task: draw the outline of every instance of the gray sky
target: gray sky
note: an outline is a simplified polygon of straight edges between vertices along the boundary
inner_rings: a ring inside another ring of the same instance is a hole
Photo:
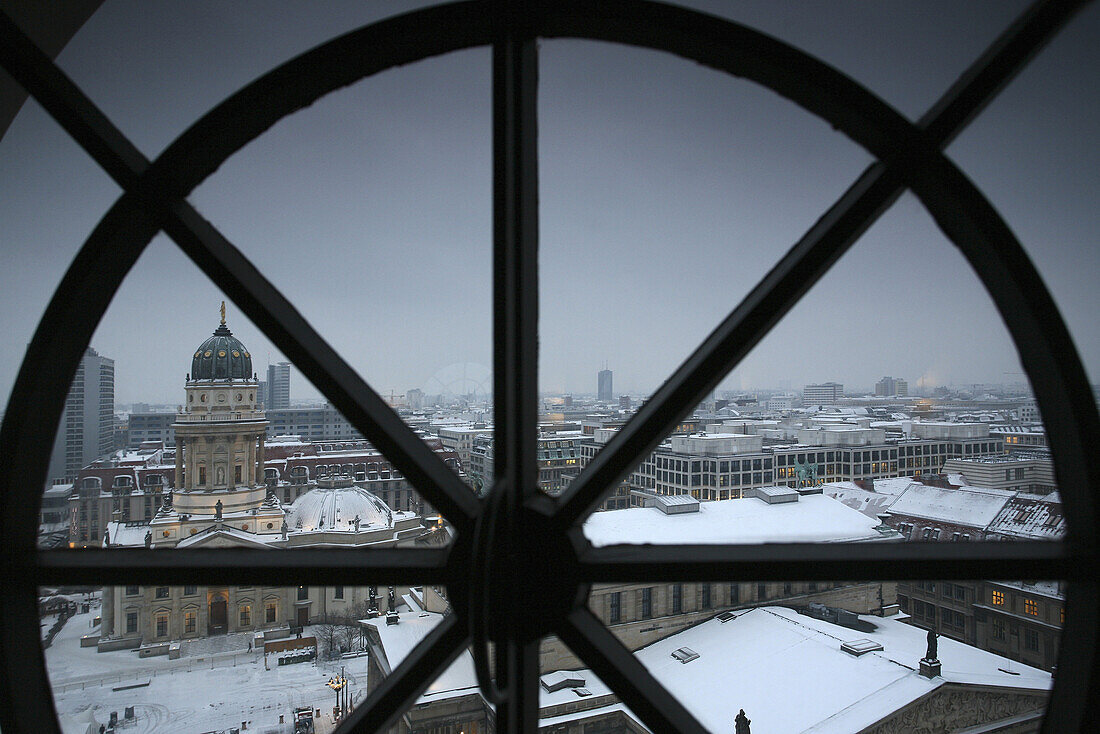
[[[607,361],[619,393],[654,389],[866,166],[870,156],[823,123],[764,89],[668,56],[603,43],[543,41],[540,67],[541,323],[540,385],[547,391],[595,392],[595,372]],[[196,207],[244,251],[378,391],[404,393],[453,363],[491,364],[491,197],[489,52],[478,48],[387,72],[332,95],[284,121],[232,158],[191,196]],[[913,196],[904,196],[728,379],[727,386],[762,387],[832,380],[866,388],[885,373],[934,384],[1020,380],[1017,354],[980,283]],[[994,203],[1031,254],[1066,318],[1093,381],[1100,372],[1096,295],[1100,116],[1096,99],[1100,7],[1086,9],[947,151]],[[147,156],[154,157],[201,114],[258,74],[330,37],[410,6],[404,2],[312,3],[179,3],[108,0],[58,59],[61,66]],[[911,118],[920,115],[1025,5],[1008,2],[691,3],[774,34],[848,73]],[[11,348],[0,357],[0,389],[7,400],[25,346],[66,266],[119,191],[34,103],[28,103],[0,143],[0,324]],[[191,352],[216,326],[220,293],[163,235],[155,240],[123,285],[91,344],[116,362],[117,401],[179,402]],[[230,302],[228,324],[252,351],[258,372],[281,356]],[[294,398],[317,395],[297,377]]]

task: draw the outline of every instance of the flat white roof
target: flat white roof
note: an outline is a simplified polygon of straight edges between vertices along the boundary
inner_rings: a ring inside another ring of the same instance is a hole
[[[775,606],[743,611],[727,624],[714,619],[649,645],[634,653],[665,688],[684,704],[708,731],[731,731],[733,718],[743,708],[755,732],[855,732],[873,724],[948,682],[1047,692],[1053,683],[1050,674],[941,636],[937,643],[943,676],[932,679],[923,678],[916,670],[926,651],[926,631],[894,619],[860,615],[877,628],[872,632],[855,631]],[[882,645],[882,649],[855,656],[841,650],[843,642],[863,639]],[[671,655],[680,647],[689,647],[700,655],[685,665]],[[589,670],[580,671],[590,689],[599,684]],[[611,711],[611,706],[577,715],[591,715]]]
[[[675,544],[687,542],[698,544],[784,542],[851,542],[889,539],[875,529],[879,522],[830,497],[821,494],[801,496],[796,502],[773,504],[754,498],[700,502],[698,512],[667,515],[655,508],[632,508],[592,513],[583,525],[585,535],[596,547],[619,544]]]

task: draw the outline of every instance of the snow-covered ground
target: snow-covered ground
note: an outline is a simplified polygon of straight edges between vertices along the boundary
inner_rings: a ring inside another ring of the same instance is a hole
[[[45,653],[57,714],[83,720],[90,708],[96,722],[106,723],[114,710],[122,720],[126,706],[135,706],[136,722],[123,730],[128,734],[197,734],[227,730],[248,720],[247,731],[277,731],[280,713],[289,723],[293,707],[310,706],[323,712],[317,729],[320,733],[331,731],[335,694],[324,685],[343,665],[356,703],[366,697],[367,656],[327,663],[303,663],[279,667],[273,658],[265,670],[263,652],[237,652],[185,657],[172,661],[163,656],[140,659],[134,651],[97,652],[95,647],[80,648],[80,636],[96,631],[90,624],[99,608],[71,618]],[[112,689],[146,682],[150,685],[118,691]]]

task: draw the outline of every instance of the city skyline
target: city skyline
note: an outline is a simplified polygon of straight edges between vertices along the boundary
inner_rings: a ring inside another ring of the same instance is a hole
[[[621,394],[653,391],[868,163],[870,157],[826,126],[768,92],[671,58],[604,44],[546,40],[541,47],[542,350],[540,392],[589,392],[593,373],[606,360]],[[236,155],[190,197],[199,211],[230,237],[381,395],[423,387],[438,370],[455,363],[491,364],[488,52],[483,48],[429,60],[377,76],[296,114]],[[917,390],[920,385],[1010,382],[1021,379],[1018,356],[979,281],[912,196],[904,195],[718,389],[833,380],[871,387],[884,373],[902,376]],[[1099,119],[1087,70],[1095,68],[1100,11],[1089,7],[989,107],[947,152],[990,198],[1028,250],[1058,303],[1092,380],[1100,373],[1093,273],[1100,269],[1095,191]],[[149,7],[125,2],[107,4],[89,20],[58,59],[60,65],[148,155],[155,155],[193,119],[260,72],[348,28],[406,8],[406,3],[340,6],[318,19],[305,5],[280,14],[242,13],[231,6]],[[913,118],[921,114],[1025,4],[867,8],[857,2],[828,8],[774,9],[767,4],[744,4],[731,17],[786,39],[836,66]],[[118,192],[32,102],[0,140],[0,221],[5,221],[4,332],[16,344],[26,344],[65,266]],[[285,359],[212,284],[162,234],[153,243],[126,280],[90,345],[117,362],[119,402],[179,402],[175,378],[181,351],[216,325],[216,306],[224,297],[231,328],[251,347],[259,367]],[[0,361],[0,389],[5,405],[23,350],[14,350]],[[297,398],[320,397],[295,370]],[[694,5],[710,12],[734,12],[717,4]]]

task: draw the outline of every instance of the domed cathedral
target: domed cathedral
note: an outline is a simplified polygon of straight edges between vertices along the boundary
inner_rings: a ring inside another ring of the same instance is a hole
[[[416,511],[392,511],[381,499],[342,476],[317,481],[291,505],[284,506],[264,479],[264,443],[268,422],[258,398],[258,385],[249,351],[227,328],[223,301],[220,325],[194,352],[185,385],[186,399],[174,423],[176,442],[174,478],[153,518],[143,521],[114,520],[106,524],[102,547],[196,548],[201,547],[257,547],[278,548],[412,544],[431,534]],[[265,638],[286,636],[292,628],[333,617],[341,618],[371,610],[384,613],[409,590],[403,586],[379,597],[368,587],[167,587],[104,587],[101,634],[97,642],[99,651],[140,648],[143,654],[168,654],[172,643],[214,634],[263,632]]]
[[[248,524],[245,518],[261,509],[267,493],[264,477],[264,440],[268,424],[258,399],[258,380],[252,370],[251,356],[244,344],[234,337],[225,322],[223,302],[221,323],[194,353],[186,384],[186,403],[174,426],[176,438],[175,478],[171,504],[177,515],[202,522],[215,518],[245,531],[280,533],[281,521],[269,529],[264,522]],[[152,540],[157,543],[170,539],[162,534]],[[170,538],[177,542],[186,538]]]

